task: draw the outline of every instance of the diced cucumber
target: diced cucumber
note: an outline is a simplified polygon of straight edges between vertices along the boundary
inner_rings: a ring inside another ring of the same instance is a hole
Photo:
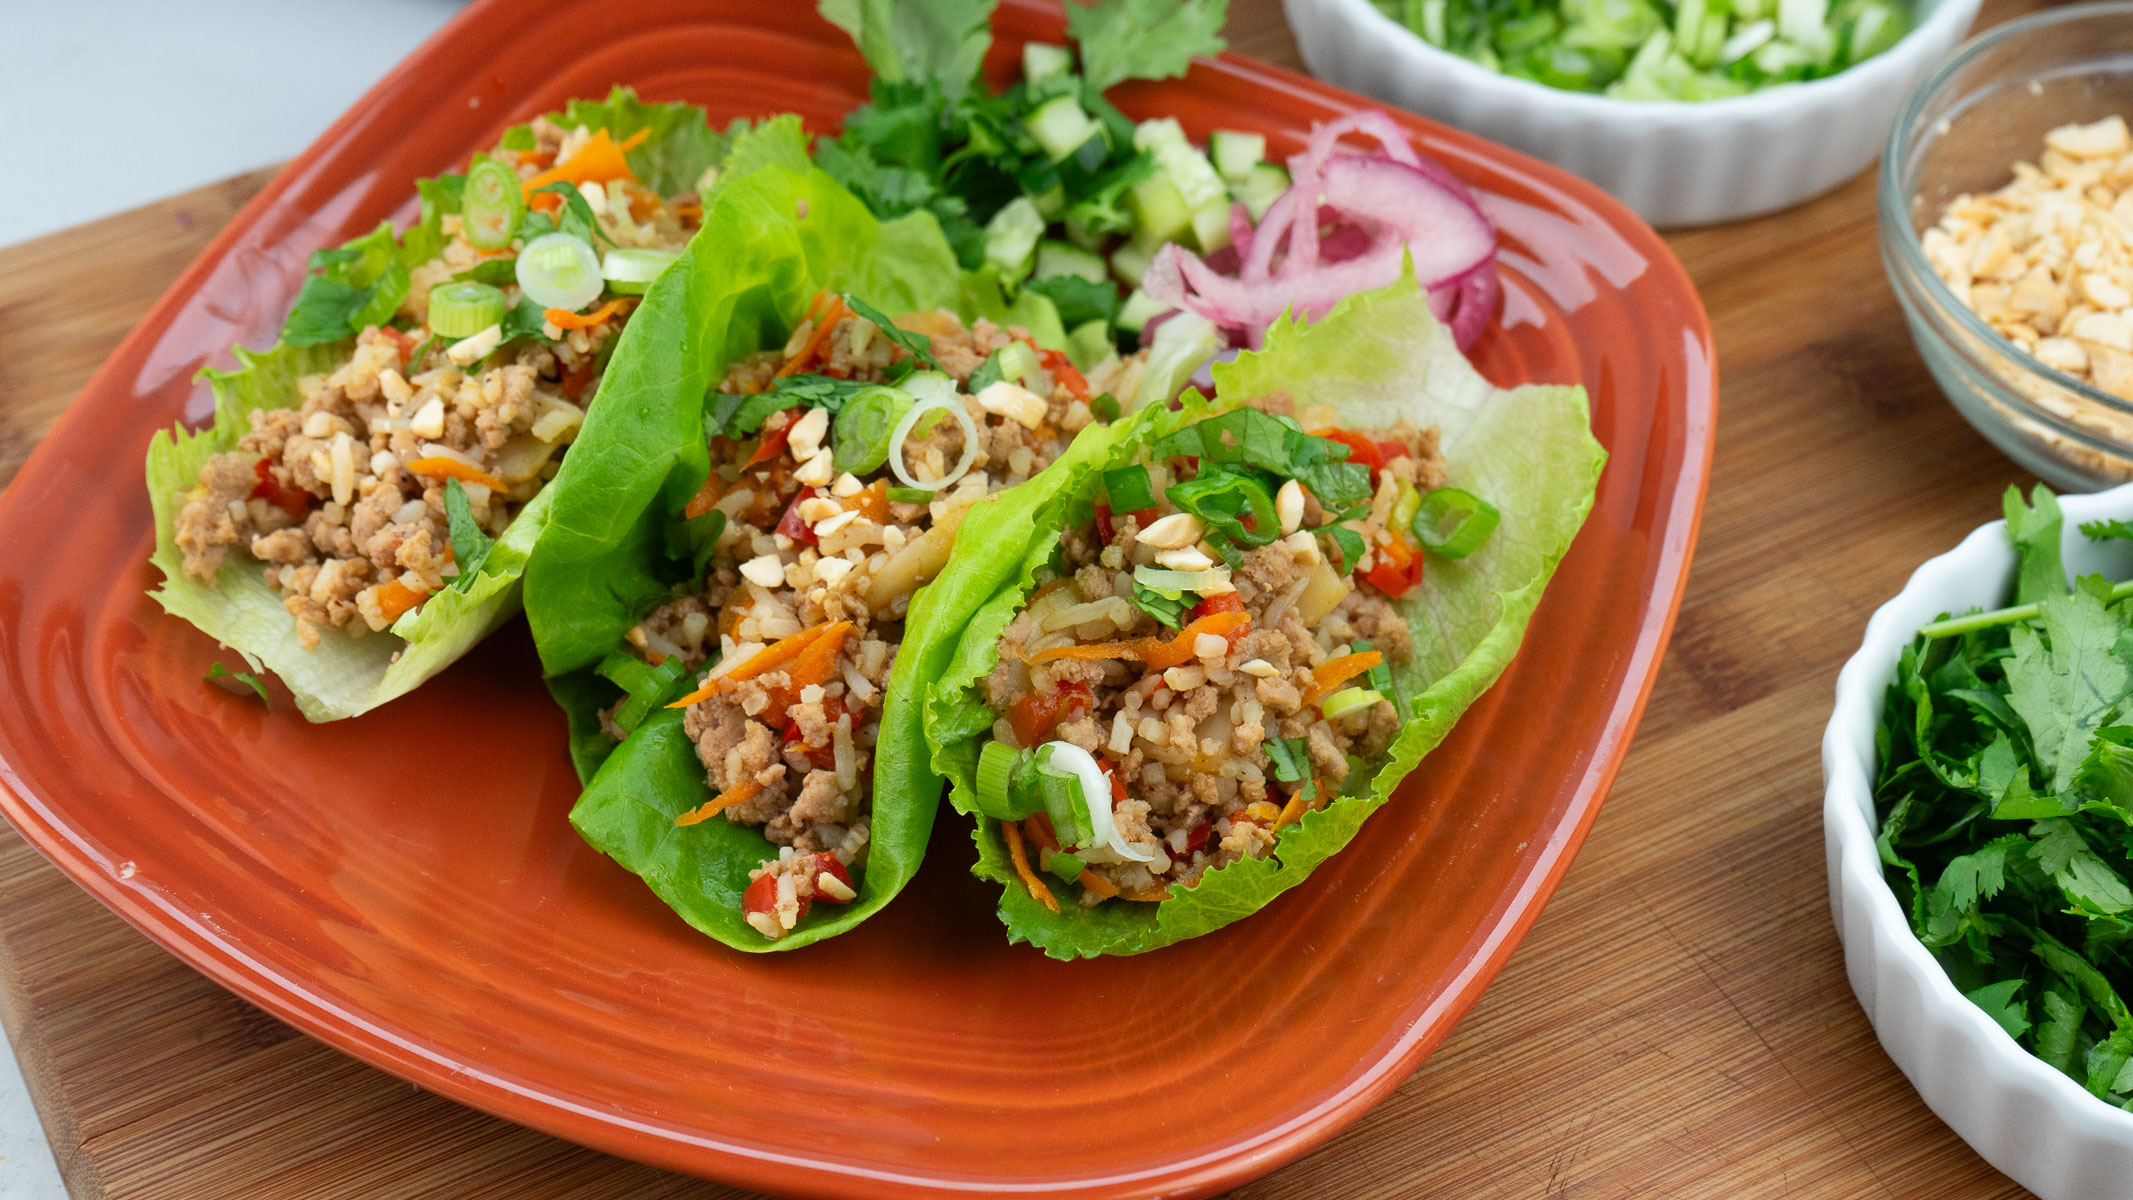
[[[1064,46],[1035,42],[1024,44],[1022,56],[1023,74],[1026,81],[1035,83],[1050,76],[1070,69],[1072,62],[1071,52]]]
[[[1061,241],[1046,240],[1039,243],[1035,269],[1035,278],[1042,279],[1064,276],[1076,276],[1098,283],[1108,282],[1110,277],[1106,263],[1101,256],[1083,248]]]
[[[1065,197],[1063,186],[1057,185],[1041,196],[1035,197],[1031,200],[1039,215],[1045,218],[1047,222],[1058,219],[1065,207]]]
[[[1086,373],[1116,353],[1108,323],[1099,318],[1091,320],[1075,328],[1067,337],[1066,353],[1070,362],[1079,371]]]
[[[1229,228],[1230,202],[1225,194],[1215,202],[1201,207],[1194,212],[1191,219],[1191,227],[1198,249],[1203,253],[1212,253],[1230,245],[1231,239]]]
[[[1067,241],[1078,247],[1093,252],[1100,252],[1108,236],[1100,231],[1090,228],[1087,223],[1070,215],[1064,222],[1064,230]]]
[[[1135,333],[1142,332],[1150,320],[1172,310],[1171,306],[1152,299],[1136,287],[1126,297],[1122,303],[1115,322],[1120,329]]]
[[[1269,163],[1262,163],[1253,167],[1244,181],[1233,189],[1233,199],[1246,205],[1248,214],[1255,222],[1261,219],[1269,207],[1289,188],[1291,180],[1289,173],[1284,167]]]
[[[1039,105],[1026,119],[1026,127],[1053,163],[1062,161],[1079,149],[1088,138],[1099,131],[1099,126],[1082,108],[1073,95],[1059,95]]]
[[[1223,180],[1233,185],[1242,183],[1254,167],[1264,160],[1266,143],[1263,135],[1223,130],[1210,132],[1208,143],[1208,152],[1218,173]]]
[[[1130,286],[1137,288],[1152,261],[1154,251],[1152,247],[1145,248],[1134,242],[1127,242],[1111,254],[1109,260],[1113,275]]]
[[[1190,204],[1165,173],[1158,172],[1133,184],[1128,193],[1128,205],[1135,222],[1133,239],[1135,244],[1147,247],[1151,254],[1154,247],[1175,239],[1189,227],[1194,206]]]
[[[1144,121],[1136,129],[1133,142],[1136,148],[1149,152],[1157,160],[1156,176],[1168,178],[1181,196],[1188,211],[1195,210],[1226,193],[1221,178],[1205,155],[1191,145],[1178,122],[1171,117]]]
[[[1014,284],[1026,276],[1031,267],[1036,244],[1045,229],[1045,220],[1027,197],[1018,197],[997,213],[987,225],[985,253],[987,261],[998,268],[1006,282]]]

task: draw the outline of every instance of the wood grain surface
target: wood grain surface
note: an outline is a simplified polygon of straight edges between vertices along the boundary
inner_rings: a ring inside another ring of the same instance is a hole
[[[1818,745],[1839,666],[1861,638],[1866,617],[1917,565],[1996,513],[1999,491],[2030,479],[1959,420],[1924,371],[1880,269],[1869,174],[1810,204],[1770,218],[1671,236],[1712,314],[1723,372],[1719,443],[1702,538],[1676,634],[1636,743],[1583,851],[1530,936],[1463,1024],[1400,1090],[1326,1148],[1230,1195],[1237,1200],[1348,1198],[1884,1197],[1966,1200],[2027,1195],[1976,1156],[1930,1113],[1881,1050],[1847,986],[1825,896]],[[235,999],[132,932],[0,825],[0,1018],[21,1057],[68,1186],[78,1200],[396,1200],[415,1197],[604,1200],[743,1195],[609,1157],[466,1110],[329,1050]],[[161,290],[268,176],[260,172],[0,253],[0,487],[12,478],[40,434]],[[1275,0],[1233,0],[1233,48],[1280,64],[1301,65]],[[122,455],[99,485],[138,487],[138,461]],[[2030,6],[1994,0],[1987,23]]]

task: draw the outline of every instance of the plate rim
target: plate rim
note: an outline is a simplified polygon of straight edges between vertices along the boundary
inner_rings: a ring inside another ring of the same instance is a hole
[[[786,1194],[834,1196],[1105,1195],[1202,1195],[1264,1175],[1309,1153],[1359,1118],[1407,1078],[1470,1009],[1525,937],[1565,875],[1620,770],[1652,691],[1686,590],[1715,451],[1719,364],[1708,315],[1688,273],[1658,233],[1598,187],[1515,150],[1248,56],[1231,52],[1194,62],[1251,86],[1333,107],[1383,107],[1413,133],[1449,132],[1486,146],[1486,160],[1535,177],[1593,209],[1659,268],[1676,274],[1690,303],[1682,316],[1689,347],[1701,352],[1709,378],[1689,377],[1676,486],[1661,498],[1653,588],[1625,661],[1625,672],[1584,769],[1571,785],[1568,818],[1554,827],[1528,874],[1502,896],[1504,914],[1479,930],[1478,949],[1459,970],[1438,1004],[1423,1009],[1347,1082],[1286,1122],[1195,1155],[1128,1174],[1022,1183],[904,1173],[725,1142],[584,1103],[548,1087],[529,1086],[415,1044],[306,989],[302,981],[253,962],[207,923],[128,886],[0,759],[0,812],[54,866],[157,945],[231,992],[340,1052],[487,1114],[596,1149],[659,1167]],[[477,0],[436,31],[361,96],[234,215],[131,330],[53,424],[16,477],[18,483],[74,423],[91,419],[79,399],[111,389],[121,365],[164,332],[235,242],[336,143],[440,49],[483,25],[510,0]],[[1057,22],[1058,9],[1039,0],[1002,0],[1000,8]],[[23,492],[12,486],[0,495],[0,517]]]

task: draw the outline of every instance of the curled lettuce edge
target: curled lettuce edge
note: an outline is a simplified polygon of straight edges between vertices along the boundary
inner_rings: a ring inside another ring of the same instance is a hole
[[[313,346],[278,345],[261,353],[236,347],[237,368],[201,372],[215,399],[214,419],[207,428],[159,430],[151,439],[145,469],[158,540],[151,559],[165,579],[150,595],[165,609],[241,655],[253,669],[268,669],[281,678],[307,720],[323,722],[355,716],[405,694],[440,672],[519,611],[522,574],[554,504],[555,486],[546,487],[515,516],[467,588],[447,587],[382,632],[321,631],[319,645],[307,650],[298,643],[296,622],[253,560],[233,553],[209,582],[185,574],[174,523],[203,466],[211,456],[236,449],[254,410],[297,407],[299,378],[330,371],[347,356],[353,339]],[[685,105],[645,105],[627,88],[616,87],[604,102],[572,101],[565,113],[550,115],[569,124],[615,125],[623,136],[649,126],[652,135],[631,153],[633,163],[655,163],[684,158],[683,171],[712,150],[703,110]],[[408,243],[434,249],[434,221],[408,230]],[[357,241],[380,237],[376,230]]]
[[[1501,392],[1477,374],[1427,308],[1427,297],[1409,272],[1388,288],[1349,297],[1318,323],[1278,322],[1261,350],[1213,368],[1219,396],[1226,400],[1285,391],[1299,407],[1328,404],[1355,427],[1382,428],[1402,420],[1439,427],[1450,483],[1492,500],[1504,517],[1490,541],[1464,561],[1430,560],[1423,585],[1396,603],[1415,635],[1415,653],[1393,669],[1414,707],[1366,792],[1337,798],[1287,829],[1269,857],[1232,862],[1158,903],[1108,902],[1082,909],[1075,886],[1049,880],[1062,909],[1055,914],[1033,899],[1014,870],[997,821],[975,816],[976,874],[1003,887],[998,913],[1010,937],[1060,959],[1146,952],[1219,929],[1264,907],[1340,849],[1510,663],[1550,578],[1591,508],[1606,455],[1592,434],[1584,389],[1533,385]],[[976,756],[993,716],[973,690],[997,662],[997,641],[1048,561],[1073,504],[1100,488],[1100,467],[1120,464],[1181,421],[1223,410],[1223,399],[1201,411],[1190,397],[1186,411],[1147,414],[1094,469],[1052,481],[1060,490],[1044,506],[1010,584],[978,606],[927,706],[927,735],[936,770],[949,779],[953,806],[971,816]]]

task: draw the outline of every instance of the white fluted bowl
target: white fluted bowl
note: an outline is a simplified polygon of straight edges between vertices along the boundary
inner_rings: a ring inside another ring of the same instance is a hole
[[[1697,225],[1757,215],[1798,203],[1848,179],[1876,160],[1906,93],[1961,40],[1977,13],[1981,0],[1916,0],[1917,24],[1896,46],[1833,77],[1765,89],[1745,96],[1700,102],[1622,101],[1505,76],[1431,45],[1365,0],[1284,0],[1286,13],[1310,71],[1328,81],[1544,158],[1603,187],[1655,226]]]
[[[1932,1110],[1991,1164],[2046,1200],[2119,1200],[2133,1193],[2133,1115],[2094,1098],[2079,1084],[2032,1055],[1961,994],[1915,935],[1881,871],[1871,787],[1877,765],[1875,735],[1901,650],[1921,626],[1942,614],[2002,606],[2011,592],[2016,559],[1999,521],[1974,531],[1956,549],[1923,563],[1900,593],[1870,618],[1863,644],[1838,677],[1835,708],[1823,741],[1825,842],[1832,911],[1845,954],[1847,975],[1883,1046]],[[2080,523],[2110,518],[2133,520],[2133,484],[2093,495],[2064,497],[2066,566],[2075,574],[2102,573],[2115,580],[2133,577],[2133,548],[2122,542],[2094,544],[2077,531]]]

